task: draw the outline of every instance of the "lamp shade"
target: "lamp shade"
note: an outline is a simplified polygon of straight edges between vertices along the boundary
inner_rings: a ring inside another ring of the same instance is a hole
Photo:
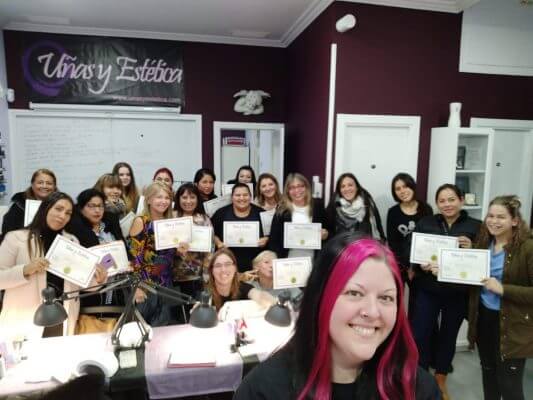
[[[284,291],[279,294],[277,304],[271,306],[265,315],[265,320],[270,323],[276,326],[285,327],[291,325],[291,316],[290,311],[286,304],[290,299],[290,294],[288,291]]]
[[[218,322],[218,317],[215,308],[209,305],[209,301],[210,295],[206,292],[202,292],[201,297],[201,302],[191,313],[190,320],[190,324],[195,327],[202,328],[208,328],[215,327]]]
[[[67,314],[64,308],[60,302],[56,301],[55,296],[55,289],[48,287],[42,290],[42,297],[44,298],[44,302],[38,307],[34,315],[34,324],[38,326],[45,326],[45,327],[58,325],[67,319]]]

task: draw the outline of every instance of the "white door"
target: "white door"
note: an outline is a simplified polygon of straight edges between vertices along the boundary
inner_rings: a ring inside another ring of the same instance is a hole
[[[360,183],[373,196],[381,216],[384,229],[386,228],[386,217],[388,209],[395,204],[391,194],[391,180],[399,171],[408,173],[416,179],[417,167],[420,117],[392,116],[356,115],[338,114],[337,119],[337,129],[335,153],[335,181],[343,172],[351,172],[356,176]]]

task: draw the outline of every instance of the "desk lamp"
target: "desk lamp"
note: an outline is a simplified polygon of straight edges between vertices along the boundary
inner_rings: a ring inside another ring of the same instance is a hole
[[[286,304],[290,299],[290,292],[285,290],[278,295],[278,301],[275,305],[271,306],[265,315],[265,320],[270,323],[276,326],[285,327],[291,325],[291,316],[290,311]]]

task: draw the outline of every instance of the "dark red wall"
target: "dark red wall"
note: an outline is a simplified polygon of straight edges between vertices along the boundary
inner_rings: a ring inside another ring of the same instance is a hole
[[[327,101],[329,73],[329,45],[337,42],[336,113],[362,114],[417,115],[422,116],[419,149],[418,179],[421,195],[426,193],[431,127],[446,126],[449,110],[449,103],[453,101],[462,102],[462,125],[469,126],[471,116],[492,118],[533,119],[533,78],[464,73],[458,73],[462,15],[339,2],[335,2],[301,35],[289,46],[289,133],[292,134],[289,167],[298,169],[307,175],[318,174],[323,177],[326,158]],[[355,14],[358,23],[352,31],[340,34],[333,30],[335,21],[347,13]],[[306,87],[303,91],[307,96],[295,96],[294,76]]]
[[[286,93],[287,89],[286,74],[286,50],[278,48],[213,44],[187,42],[182,43],[185,75],[185,106],[181,112],[202,115],[202,140],[203,166],[213,167],[213,121],[282,122],[286,121]],[[7,64],[8,87],[15,89],[17,100],[9,107],[16,108],[28,108],[28,98],[22,74],[21,59],[22,47],[20,38],[27,32],[4,31],[4,36]],[[233,95],[241,89],[261,89],[271,94],[271,98],[264,100],[265,110],[264,114],[257,116],[245,116],[233,111],[234,100]]]

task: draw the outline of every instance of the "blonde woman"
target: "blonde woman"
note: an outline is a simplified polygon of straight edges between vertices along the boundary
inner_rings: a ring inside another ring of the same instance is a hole
[[[287,176],[284,188],[284,192],[272,222],[269,240],[269,249],[273,251],[281,258],[291,257],[314,256],[314,250],[290,249],[284,248],[284,222],[303,223],[321,223],[322,227],[321,236],[322,240],[326,240],[329,234],[326,221],[326,217],[322,201],[319,199],[313,199],[311,193],[311,188],[309,182],[302,174],[296,173],[292,173]]]
[[[169,186],[160,182],[154,182],[147,187],[145,191],[144,210],[142,215],[135,218],[130,231],[130,251],[133,258],[133,264],[134,272],[143,280],[149,281],[165,287],[172,287],[172,269],[176,249],[156,250],[153,222],[157,220],[172,218],[173,214],[171,209],[172,193]],[[159,297],[145,292],[138,288],[134,298],[139,310],[147,322],[153,326],[161,326],[168,325],[171,321],[170,307],[166,304],[162,303]]]

